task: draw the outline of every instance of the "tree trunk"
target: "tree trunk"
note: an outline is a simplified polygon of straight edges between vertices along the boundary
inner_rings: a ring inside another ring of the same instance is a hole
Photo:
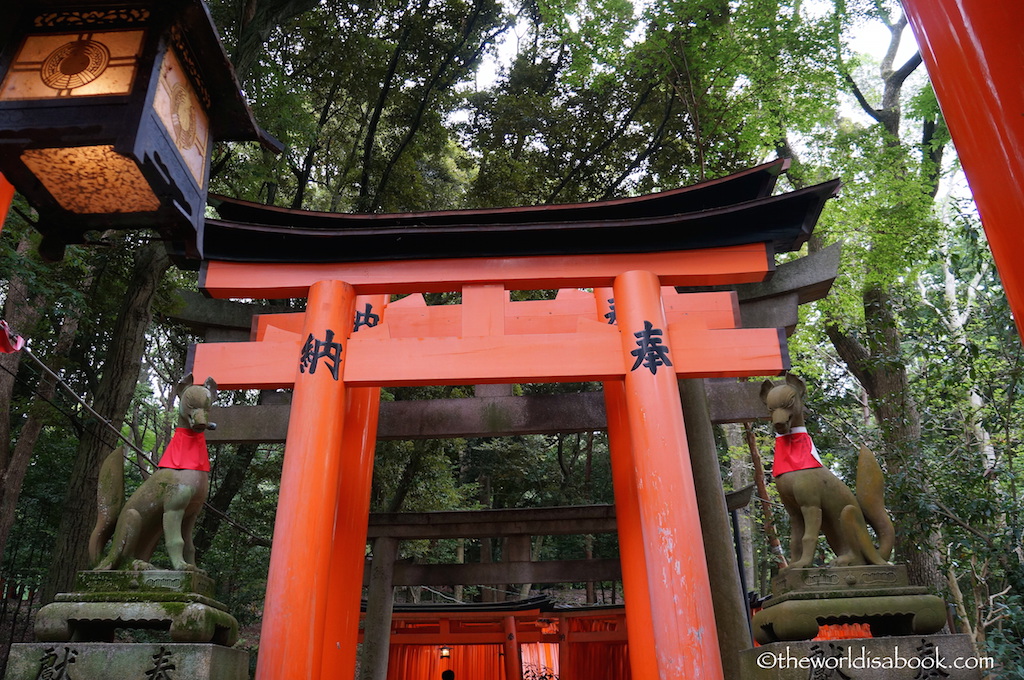
[[[99,389],[94,400],[93,409],[117,428],[122,423],[132,400],[146,343],[146,335],[152,316],[152,303],[162,278],[171,263],[162,244],[155,243],[140,248],[136,253],[132,274],[117,319],[103,366]],[[42,595],[45,602],[52,601],[56,593],[66,590],[72,585],[75,573],[86,566],[88,541],[96,516],[96,495],[99,466],[102,460],[116,444],[115,435],[103,424],[90,419],[80,440],[66,494],[51,565]]]
[[[296,16],[317,6],[317,0],[245,0],[238,27],[236,45],[232,58],[239,80],[243,82],[248,78],[253,67],[257,64],[264,49],[264,44],[274,29]]]
[[[239,444],[233,456],[226,460],[226,471],[216,491],[209,499],[208,504],[218,512],[205,511],[195,533],[194,543],[198,560],[210,548],[222,522],[222,513],[226,514],[231,503],[242,487],[247,472],[258,450],[258,444]]]
[[[866,334],[866,346],[833,324],[827,330],[835,348],[869,395],[872,412],[879,428],[883,445],[882,460],[887,473],[887,495],[892,511],[903,530],[897,532],[896,555],[907,562],[911,583],[943,590],[945,583],[940,567],[940,544],[925,507],[928,497],[932,494],[930,481],[923,475],[923,468],[916,459],[920,448],[921,426],[919,413],[909,391],[906,363],[902,355],[901,338],[888,292],[878,287],[869,287],[863,294]]]

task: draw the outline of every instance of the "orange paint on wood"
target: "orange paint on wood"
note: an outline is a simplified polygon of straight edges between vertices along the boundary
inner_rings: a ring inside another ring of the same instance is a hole
[[[328,581],[331,571],[332,547],[342,459],[344,416],[346,412],[346,385],[334,376],[325,356],[315,368],[308,364],[300,371],[300,354],[294,351],[280,360],[280,364],[290,364],[293,374],[294,390],[274,533],[256,678],[260,680],[304,680],[321,677],[322,647],[328,603]],[[324,341],[328,330],[333,331],[333,341],[341,345],[342,362],[347,361],[345,347],[354,316],[355,290],[341,281],[323,281],[311,286],[303,333]]]
[[[346,380],[359,384],[387,386],[535,382],[569,382],[599,380],[616,374],[620,369],[612,353],[617,339],[614,333],[553,334],[522,336],[485,336],[454,338],[367,338],[352,344]]]
[[[376,327],[354,338],[352,350],[360,360],[358,369],[345,377],[350,384],[382,386],[404,384],[461,384],[468,382],[569,381],[617,378],[616,365],[602,346],[613,341],[600,337],[609,330],[599,321],[582,321],[592,316],[593,298],[589,293],[567,293],[551,301],[508,302],[501,288],[471,288],[469,310],[464,305],[424,306],[420,296],[411,296],[391,305],[387,317]],[[676,294],[670,287],[661,289],[668,320],[673,323],[674,350],[687,359],[675,367],[680,376],[720,377],[776,374],[788,365],[782,338],[775,329],[729,329],[736,322],[736,294],[729,292]],[[256,343],[206,343],[195,346],[193,372],[213,376],[224,389],[289,388],[294,374],[289,362],[299,349],[304,313],[259,315],[254,322]],[[548,331],[527,335],[487,336],[503,327],[509,331]],[[475,338],[462,338],[448,334],[460,332],[465,322]],[[534,367],[525,366],[527,356],[542,363]],[[356,308],[362,309],[369,298],[359,297]],[[501,322],[492,313],[498,308],[505,312]],[[484,289],[491,298],[474,299]],[[383,361],[386,357],[397,357],[395,362]],[[517,369],[505,368],[510,361]]]
[[[618,353],[618,336],[614,326],[593,322],[579,333],[441,338],[389,338],[382,332],[359,333],[350,340],[344,378],[351,386],[445,385],[529,382],[568,382],[620,380],[624,372]],[[672,326],[677,329],[672,350],[677,357],[671,369],[679,377],[721,377],[777,374],[787,366],[777,329],[702,329],[683,323]],[[223,389],[286,389],[295,375],[288,365],[289,358],[297,356],[303,338],[292,333],[291,342],[231,343],[206,343],[195,346],[192,372],[212,376]]]
[[[259,342],[268,340],[268,334],[272,337],[275,331],[283,331],[294,334],[301,333],[305,316],[304,312],[256,315],[253,318],[253,325],[252,340]]]
[[[505,333],[509,335],[577,332],[579,318],[589,318],[594,303],[592,294],[578,289],[562,289],[556,300],[544,300],[511,302],[505,299],[503,309]],[[463,335],[493,334],[463,332],[463,316],[477,312],[463,312],[463,305],[446,305],[426,306],[421,295],[416,294],[407,297],[389,307],[388,319],[382,323],[390,337],[457,337]],[[705,328],[733,328],[739,326],[738,303],[734,291],[678,294],[672,287],[665,287],[662,292],[667,315],[670,322],[694,320]],[[272,327],[297,333],[301,330],[302,312],[281,314],[259,315],[254,320],[255,340],[265,340]],[[486,313],[493,316],[495,310],[489,309]],[[357,309],[363,304],[357,301]]]
[[[604,382],[603,388],[606,407],[608,435],[613,482],[621,568],[628,624],[627,632],[632,680],[658,680],[659,676],[654,643],[654,625],[647,577],[645,553],[634,469],[633,455],[623,381]],[[611,287],[594,290],[598,312],[598,319],[603,320],[610,309],[608,301],[613,296]]]
[[[332,673],[347,677],[354,675],[356,664],[356,646],[359,634],[361,588],[351,585],[362,583],[366,549],[371,487],[380,397],[380,388],[350,388],[347,395],[342,438],[341,463],[329,579],[327,586],[327,612],[322,649],[322,667],[332,669]],[[357,298],[357,309],[368,301],[378,313],[385,309],[387,296],[376,296],[369,299]],[[355,332],[365,332],[365,326]]]
[[[12,202],[15,191],[14,186],[7,181],[1,174],[0,177],[0,230],[2,230],[4,224]]]
[[[789,363],[786,340],[782,329],[734,329],[722,330],[701,328],[691,322],[669,323],[669,334],[672,351],[680,363],[676,364],[676,372],[679,378],[692,377],[741,377],[757,375],[776,375],[789,368]]]
[[[503,625],[503,630],[505,637],[503,644],[504,680],[523,680],[522,657],[520,643],[517,633],[515,615],[509,615],[504,618]]]
[[[624,386],[651,611],[657,667],[659,680],[722,680],[723,675],[707,566],[700,531],[699,514],[675,372],[658,363],[658,356],[674,365],[688,360],[673,349],[666,354],[658,352],[658,338],[672,348],[672,339],[662,305],[658,276],[648,271],[629,271],[618,277],[613,285],[617,320],[621,338],[619,360],[624,362]]]
[[[192,369],[195,375],[214,375],[220,389],[286,389],[294,386],[298,353],[301,346],[297,333],[290,342],[204,343],[196,345],[192,361]]]
[[[710,249],[661,253],[493,258],[480,258],[316,264],[270,264],[211,261],[205,263],[201,275],[200,289],[215,298],[246,298],[269,299],[305,297],[311,284],[321,280],[343,280],[353,285],[360,294],[394,294],[456,291],[467,285],[492,284],[511,290],[528,290],[607,286],[621,272],[640,267],[656,272],[666,286],[716,285],[761,281],[775,268],[766,243]]]
[[[461,321],[461,335],[468,337],[505,335],[505,307],[509,300],[509,295],[501,284],[490,284],[488,285],[468,285],[462,288]]]

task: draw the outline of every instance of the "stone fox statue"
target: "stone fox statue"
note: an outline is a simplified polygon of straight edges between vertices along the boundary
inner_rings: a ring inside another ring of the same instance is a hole
[[[828,469],[823,466],[804,425],[803,402],[806,392],[805,383],[797,376],[787,375],[786,382],[778,385],[766,380],[761,387],[761,399],[768,407],[777,436],[773,472],[776,485],[791,520],[790,568],[804,568],[810,566],[815,553],[819,532],[823,532],[836,557],[830,566],[882,565],[890,557],[894,543],[894,527],[884,506],[882,473],[874,454],[865,447],[861,448],[858,463],[857,496]],[[865,524],[875,529],[880,544],[876,549]]]
[[[120,447],[107,456],[101,468],[98,498],[99,511],[97,522],[90,539],[90,557],[97,570],[153,569],[148,563],[160,537],[164,535],[168,553],[174,570],[192,570],[196,568],[192,534],[197,516],[208,495],[210,466],[204,431],[216,427],[209,419],[209,412],[216,395],[216,383],[209,377],[203,385],[192,385],[192,376],[188,374],[176,388],[179,400],[177,426],[155,472],[124,502],[123,455]],[[99,561],[104,546],[113,534],[113,539],[106,555]]]

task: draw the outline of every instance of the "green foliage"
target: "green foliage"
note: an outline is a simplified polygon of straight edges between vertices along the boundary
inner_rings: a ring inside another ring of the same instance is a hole
[[[15,584],[28,586],[34,591],[40,587],[45,577],[48,556],[51,550],[59,521],[64,489],[64,480],[69,475],[76,442],[66,431],[53,427],[45,429],[36,447],[34,460],[28,469],[15,520],[3,557],[1,574]]]

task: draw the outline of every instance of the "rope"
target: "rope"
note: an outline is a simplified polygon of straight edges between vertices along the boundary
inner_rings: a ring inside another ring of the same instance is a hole
[[[29,357],[85,410],[102,425],[114,433],[116,437],[122,441],[135,452],[153,468],[158,467],[147,453],[141,449],[125,436],[108,420],[100,415],[73,390],[62,378],[31,352],[27,345],[21,350]],[[209,501],[204,501],[204,509],[216,515],[235,529],[249,536],[256,545],[267,546],[272,545],[270,540],[257,534],[238,522],[222,511],[211,505]],[[74,415],[62,410],[59,405],[43,395],[34,387],[33,392],[70,419],[75,419]],[[122,452],[124,459],[134,464],[142,473],[148,473],[139,461],[131,458],[126,452]],[[8,370],[9,375],[17,375]]]

